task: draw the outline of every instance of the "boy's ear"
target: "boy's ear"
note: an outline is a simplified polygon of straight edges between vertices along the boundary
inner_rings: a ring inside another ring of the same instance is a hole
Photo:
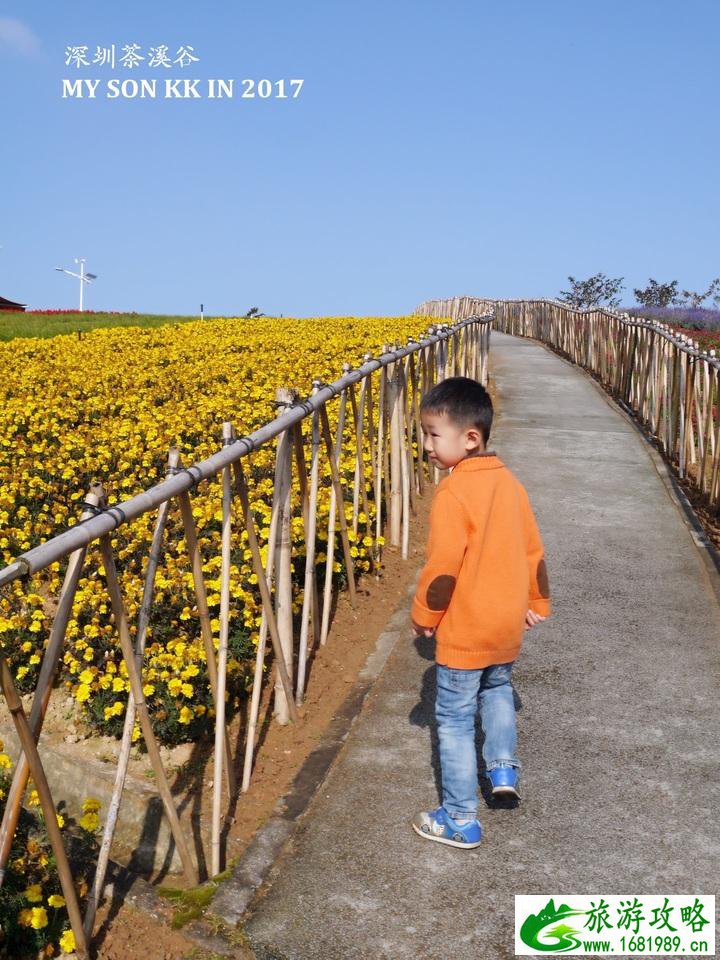
[[[474,428],[469,428],[466,432],[466,445],[467,449],[474,449],[482,445],[482,436],[480,431]]]

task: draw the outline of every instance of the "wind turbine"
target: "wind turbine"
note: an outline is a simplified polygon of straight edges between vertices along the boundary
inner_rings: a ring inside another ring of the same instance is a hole
[[[80,282],[79,299],[79,310],[83,312],[83,296],[84,284],[90,283],[97,278],[97,275],[90,273],[85,274],[84,270],[85,258],[74,258],[74,262],[80,264],[80,273],[76,273],[60,267],[56,267],[55,269],[72,277],[78,278]]]

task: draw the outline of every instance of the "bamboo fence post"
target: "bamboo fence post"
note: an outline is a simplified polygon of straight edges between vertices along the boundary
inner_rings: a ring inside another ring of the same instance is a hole
[[[354,579],[354,569],[347,529],[347,523],[345,515],[343,493],[337,465],[333,457],[332,442],[326,408],[324,404],[320,409],[320,417],[322,432],[324,437],[327,454],[330,462],[332,482],[336,492],[341,539],[346,569],[350,602],[352,607],[356,608],[356,591]]]
[[[417,483],[412,445],[413,441],[414,419],[410,396],[410,365],[413,354],[409,354],[405,360],[403,372],[403,412],[404,428],[407,439],[407,444],[405,452],[409,482],[409,504],[411,512],[415,515],[416,511],[415,494]],[[414,338],[409,338],[408,343],[414,342]]]
[[[720,400],[720,396],[718,395],[717,386],[713,386],[713,369],[708,363],[708,376],[709,380],[708,395],[708,404],[711,410],[712,412],[713,401],[713,391],[715,390],[716,403],[720,407],[717,400]],[[711,431],[710,435],[711,449],[711,453],[714,454],[715,450],[714,435]],[[715,349],[711,349],[709,352],[710,358],[714,360],[716,353]],[[716,413],[720,418],[720,408]]]
[[[139,673],[137,669],[124,606],[117,577],[109,533],[100,538],[101,551],[111,603],[130,685],[136,705],[138,717],[158,788],[187,879],[194,886],[198,881],[197,872],[182,830],[163,766],[150,719]],[[100,501],[105,501],[102,493]]]
[[[711,478],[709,486],[709,502],[712,504],[716,499],[716,487],[720,478],[720,408],[717,412],[717,420],[715,434],[715,445]],[[716,393],[718,406],[720,406],[720,368],[716,372]]]
[[[688,428],[690,461],[693,466],[696,462],[696,452],[695,429],[693,421],[693,412],[694,412],[697,424],[698,443],[701,453],[702,449],[701,413],[700,408],[699,392],[701,388],[701,375],[698,377],[698,365],[701,361],[699,354],[699,344],[694,341],[693,346],[696,354],[687,358],[690,366],[692,383],[691,396],[689,407],[689,421]]]
[[[688,456],[692,465],[695,462],[694,447],[694,433],[692,421],[692,416],[694,400],[694,392],[696,365],[697,360],[686,353],[685,358],[686,374],[685,407],[685,442],[683,454],[685,470],[687,474],[687,468]]]
[[[326,643],[329,630],[329,622],[331,607],[333,571],[335,551],[335,525],[338,508],[344,518],[344,503],[341,491],[339,495],[332,478],[332,463],[330,463],[331,483],[326,552],[326,563],[320,638],[321,646]],[[342,449],[346,411],[347,391],[343,390],[340,397],[336,433],[335,452],[328,450],[327,455],[329,459],[339,465]],[[346,362],[342,367],[345,375],[351,368]],[[321,381],[317,380],[313,382],[313,388],[321,386]]]
[[[221,869],[221,853],[220,849],[223,759],[223,742],[225,738],[225,715],[230,605],[230,574],[232,543],[232,485],[231,466],[226,466],[222,472],[221,596],[220,611],[220,629],[217,670],[218,674],[218,690],[215,721],[214,767],[211,833],[211,876],[217,876]],[[222,438],[223,446],[229,446],[233,441],[233,425],[227,421],[223,423]]]
[[[315,558],[316,554],[316,539],[319,469],[319,455],[320,441],[319,418],[316,410],[312,417],[312,445],[309,499],[305,529],[306,563],[305,568],[304,589],[298,660],[296,694],[296,703],[298,707],[302,704],[304,696],[309,630],[309,621],[312,609],[314,622],[317,623],[317,605],[313,606],[313,586],[316,582]],[[317,394],[318,387],[315,383],[311,394]]]
[[[375,476],[375,539],[378,544],[382,536],[383,494],[383,470],[385,439],[386,380],[385,367],[381,367],[379,371],[380,381],[378,391],[378,427],[376,449]],[[376,570],[376,578],[379,578],[379,570]],[[385,346],[381,351],[385,353]]]
[[[5,658],[0,655],[0,685],[37,790],[45,821],[45,826],[55,858],[61,886],[65,900],[78,954],[82,957],[87,957],[87,947],[78,900],[57,819],[57,814],[48,783],[38,752],[33,733],[30,728]]]
[[[294,425],[294,443],[296,462],[303,507],[303,524],[304,536],[307,544],[308,531],[310,522],[309,513],[310,494],[303,442],[302,429],[302,421]],[[319,602],[317,584],[317,577],[312,578],[309,616],[313,631],[313,642],[318,645],[320,634],[319,611]],[[315,527],[317,527],[317,518],[315,518]]]
[[[367,387],[367,416],[369,447],[371,470],[371,474],[373,474],[373,487],[374,485],[374,472],[373,468],[375,463],[376,449],[374,418],[373,390],[372,385],[372,373],[366,377]],[[366,353],[363,357],[363,362],[366,363],[372,360],[372,354]],[[377,492],[373,489],[374,498],[377,502]]]
[[[401,405],[400,363],[396,360],[392,376],[389,380],[390,432],[390,483],[391,497],[390,524],[391,542],[393,546],[401,546],[403,489],[402,474],[402,451],[400,435],[401,425]]]
[[[416,470],[417,492],[421,498],[424,494],[424,481],[423,448],[422,428],[420,415],[419,388],[419,363],[415,364],[414,355],[411,355],[410,375],[413,389],[412,398],[412,414],[414,418],[417,449],[417,466]]]
[[[283,685],[291,719],[296,723],[299,718],[292,695],[292,686],[285,666],[281,642],[276,620],[270,589],[275,550],[275,533],[273,528],[277,526],[277,514],[274,510],[271,522],[270,541],[268,549],[267,569],[263,568],[262,557],[250,505],[247,483],[241,461],[234,462],[235,483],[240,499],[251,552],[254,571],[257,578],[263,608],[265,631],[261,627],[253,689],[251,710],[246,745],[242,787],[243,793],[249,789],[255,733],[259,704],[266,633],[269,629],[275,658]]]
[[[384,440],[382,454],[382,470],[386,524],[389,525],[392,512],[392,502],[390,456],[391,435],[392,401],[391,377],[394,366],[384,367],[381,371],[385,388],[384,399],[384,415],[385,419],[384,430]]]
[[[86,547],[81,547],[70,555],[66,572],[60,594],[57,611],[54,618],[33,699],[29,720],[30,729],[37,744],[50,699],[69,620],[72,614],[72,608],[86,554]],[[0,886],[2,886],[11,849],[30,772],[26,756],[22,751],[18,758],[8,795],[0,829]],[[89,492],[85,501],[90,508],[82,511],[80,522],[92,516],[99,501],[95,493]]]
[[[671,393],[670,366],[670,359],[672,346],[669,340],[663,337],[663,344],[662,365],[663,371],[662,400],[663,422],[662,427],[664,452],[669,455],[671,421]]]
[[[291,468],[292,461],[289,432],[285,430],[278,438],[277,459],[279,467],[278,522],[278,535],[275,564],[276,574],[275,613],[281,644],[283,659],[292,690],[293,668],[293,622],[292,599],[291,550]],[[274,715],[280,726],[289,723],[289,708],[278,664],[276,664]],[[276,392],[276,404],[279,416],[285,412],[297,398],[295,392],[285,388],[279,388]]]
[[[264,662],[269,620],[266,610],[272,608],[270,593],[272,583],[277,525],[277,497],[278,485],[274,484],[270,529],[266,565],[261,574],[257,574],[259,581],[262,574],[266,586],[268,601],[266,606],[261,588],[262,616],[258,642],[245,749],[242,782],[242,793],[249,789],[254,749],[254,740],[259,712]],[[243,502],[244,518],[254,564],[256,559],[251,543],[257,542],[253,522],[252,535],[248,524],[252,517],[244,481],[244,474],[241,466],[235,465],[235,484]],[[262,562],[258,547],[259,564],[262,571]],[[245,490],[245,499],[242,498]]]
[[[407,434],[407,418],[406,385],[405,371],[403,365],[398,365],[400,378],[399,389],[399,402],[401,415],[399,420],[401,451],[400,467],[401,471],[402,503],[402,540],[401,553],[402,559],[407,559],[409,554],[409,534],[411,481],[409,467],[409,458],[411,454],[410,445],[410,438]]]
[[[349,390],[355,437],[355,463],[353,485],[353,532],[357,537],[359,524],[359,512],[360,498],[362,497],[363,508],[366,518],[366,530],[369,522],[369,506],[365,481],[363,449],[366,386],[368,378],[364,377],[362,382],[359,400],[356,401],[354,385],[350,386]]]
[[[706,398],[705,425],[704,429],[705,437],[701,462],[701,466],[699,478],[699,485],[701,493],[705,493],[705,483],[708,460],[711,454],[711,444],[713,437],[713,415],[712,394],[713,382],[710,365],[707,363],[708,381],[708,385],[706,389]]]
[[[113,791],[107,814],[94,878],[85,908],[84,929],[89,940],[92,936],[97,909],[101,896],[128,768],[136,712],[134,699],[131,690],[128,699]],[[170,503],[166,500],[159,508],[145,576],[143,599],[139,610],[135,654],[138,671],[141,672],[157,568],[161,558],[162,544]],[[166,475],[170,476],[177,466],[179,459],[179,451],[175,446],[169,450]]]
[[[200,627],[206,658],[208,677],[216,711],[218,703],[217,690],[217,666],[215,656],[215,651],[202,566],[202,559],[199,548],[196,528],[189,494],[185,492],[178,496],[186,544],[191,565]],[[236,780],[229,736],[225,731],[225,747],[226,761],[225,768],[229,797],[236,792]],[[174,473],[181,469],[181,462],[179,458]]]

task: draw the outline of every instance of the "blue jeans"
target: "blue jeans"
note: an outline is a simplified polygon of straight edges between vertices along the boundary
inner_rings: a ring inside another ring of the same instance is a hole
[[[511,680],[512,662],[478,669],[458,669],[436,664],[437,694],[435,707],[442,777],[443,806],[450,817],[475,818],[478,806],[477,795],[478,782],[477,759],[475,740],[475,718],[479,709],[484,738],[483,753],[486,770],[504,764],[521,767],[516,755],[517,744],[514,701]]]

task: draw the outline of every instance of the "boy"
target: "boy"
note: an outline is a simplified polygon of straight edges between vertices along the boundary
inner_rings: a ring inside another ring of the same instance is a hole
[[[441,764],[443,803],[436,810],[415,815],[411,826],[421,837],[459,847],[472,848],[480,844],[482,833],[477,816],[477,761],[474,732],[478,701],[484,735],[483,758],[493,794],[518,795],[515,714],[510,674],[521,647],[523,632],[550,615],[549,588],[542,541],[525,489],[494,452],[486,449],[493,417],[491,397],[476,380],[455,376],[438,383],[421,401],[421,417],[424,445],[431,463],[453,472],[439,483],[432,505],[426,564],[421,574],[412,607],[412,624],[416,636],[436,636],[437,697],[435,707]]]

